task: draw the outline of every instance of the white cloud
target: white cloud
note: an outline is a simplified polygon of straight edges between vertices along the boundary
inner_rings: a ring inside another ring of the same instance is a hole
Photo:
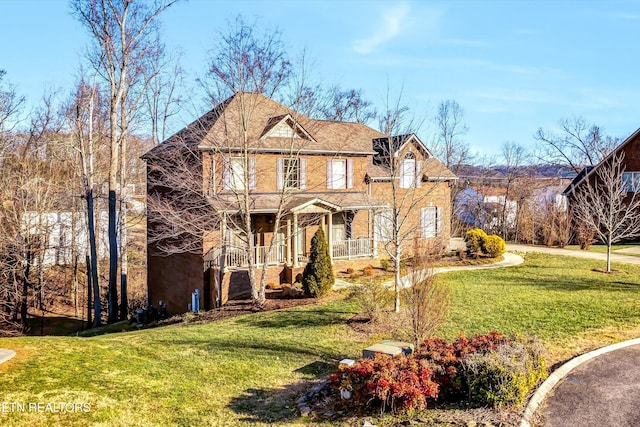
[[[394,8],[383,11],[382,21],[378,25],[376,32],[368,38],[353,41],[353,47],[356,52],[364,55],[372,52],[381,45],[393,39],[399,35],[402,29],[403,23],[407,18],[409,14],[409,5],[405,2],[397,4]]]

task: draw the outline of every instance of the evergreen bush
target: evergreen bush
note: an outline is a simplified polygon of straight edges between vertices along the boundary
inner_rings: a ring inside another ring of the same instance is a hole
[[[486,240],[488,236],[483,230],[478,228],[474,228],[467,231],[465,235],[465,239],[467,250],[471,253],[480,253],[484,252],[484,245]]]
[[[302,283],[303,289],[307,295],[316,298],[326,295],[332,288],[335,282],[335,278],[330,258],[328,244],[321,226],[311,240],[311,248],[308,262],[303,272]]]
[[[500,236],[496,235],[490,235],[485,239],[484,246],[484,252],[490,256],[490,257],[494,258],[498,257],[502,255],[506,252],[506,244],[504,240]]]

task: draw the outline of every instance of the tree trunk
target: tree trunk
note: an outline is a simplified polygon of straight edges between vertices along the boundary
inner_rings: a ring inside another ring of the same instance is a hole
[[[126,171],[126,139],[124,133],[126,126],[124,110],[121,114],[123,133],[120,150],[120,188],[121,192],[120,203],[120,238],[121,242],[120,253],[120,308],[120,319],[125,320],[128,316],[128,292],[127,288],[128,282],[128,261],[127,238],[127,218],[126,195],[126,182],[127,178]]]
[[[394,262],[395,266],[394,281],[394,289],[395,293],[394,306],[394,311],[399,314],[400,310],[400,303],[401,269],[401,249],[400,245],[396,245],[395,252]]]
[[[90,186],[86,191],[87,211],[87,221],[89,236],[90,262],[90,271],[86,271],[88,275],[91,275],[91,280],[87,282],[92,286],[93,290],[93,326],[102,326],[102,311],[100,295],[100,288],[99,284],[97,263],[98,259],[97,252],[97,245],[95,227],[95,219],[93,190]],[[89,299],[91,296],[91,292],[88,291]],[[91,301],[89,300],[88,304],[90,308]],[[90,313],[87,319],[91,319]]]
[[[90,259],[90,255],[86,255],[86,259],[87,283],[87,329],[92,323],[92,307],[93,303],[92,298],[92,268]]]
[[[117,238],[117,195],[119,160],[119,145],[117,135],[117,107],[120,99],[119,92],[117,97],[114,88],[112,88],[112,97],[110,109],[110,165],[108,179],[109,190],[108,193],[108,230],[109,252],[109,270],[108,295],[108,323],[113,323],[117,321],[118,317],[117,284],[118,255]],[[115,86],[114,82],[111,86]]]

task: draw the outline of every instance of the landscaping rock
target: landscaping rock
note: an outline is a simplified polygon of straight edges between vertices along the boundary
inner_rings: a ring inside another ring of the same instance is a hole
[[[300,413],[302,417],[308,417],[311,413],[312,412],[310,407],[306,405],[300,405],[299,408]]]

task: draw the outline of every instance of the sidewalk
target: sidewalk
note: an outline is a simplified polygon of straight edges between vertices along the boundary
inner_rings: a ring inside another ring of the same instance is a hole
[[[575,257],[602,260],[606,262],[606,253],[601,253],[584,251],[542,246],[515,244],[507,244],[507,251],[532,252],[536,252],[564,256],[571,256]],[[627,255],[622,255],[612,251],[611,258],[612,262],[635,264],[640,265],[640,257]]]
[[[520,255],[508,252],[503,255],[504,259],[499,262],[491,264],[475,265],[433,268],[433,274],[444,273],[454,271],[474,270],[489,269],[509,267],[521,264],[524,260]],[[340,279],[336,279],[333,288],[335,290],[340,290],[353,287],[356,284]],[[391,279],[383,283],[384,287],[392,288],[395,280]],[[407,286],[405,276],[401,279],[404,282],[403,287]]]
[[[5,362],[9,360],[15,356],[17,354],[12,350],[4,349],[0,349],[0,364]]]

